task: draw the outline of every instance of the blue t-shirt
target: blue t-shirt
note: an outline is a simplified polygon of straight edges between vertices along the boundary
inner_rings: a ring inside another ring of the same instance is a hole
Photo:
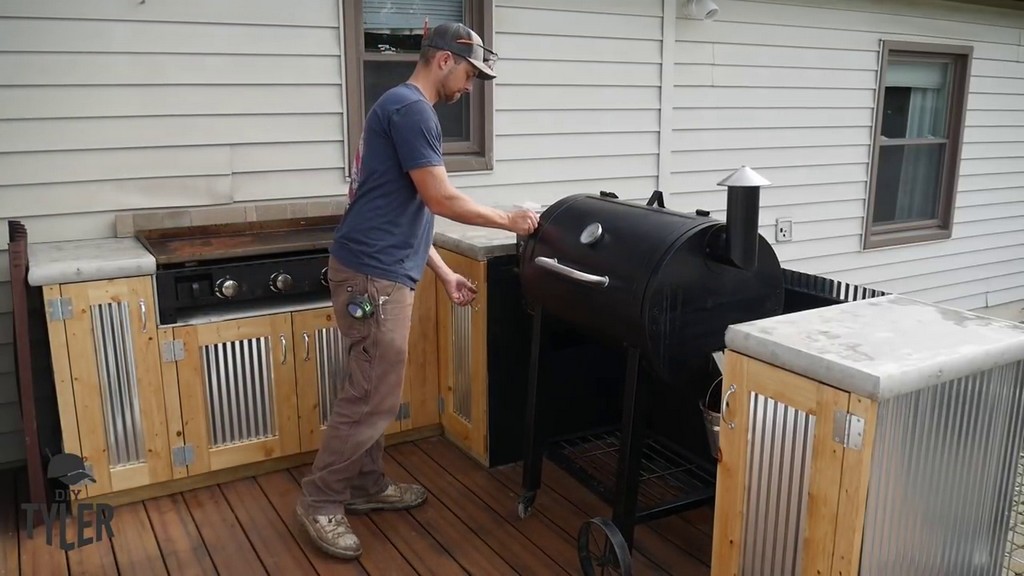
[[[422,276],[433,237],[434,223],[433,215],[422,200],[408,172],[419,167],[443,165],[441,127],[435,110],[416,86],[405,82],[385,92],[368,113],[353,167],[349,192],[349,204],[335,233],[330,253],[345,266],[360,273],[401,283],[414,289]]]

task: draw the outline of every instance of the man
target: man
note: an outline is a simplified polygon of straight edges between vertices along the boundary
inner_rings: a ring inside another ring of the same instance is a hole
[[[443,162],[441,126],[433,106],[436,102],[453,103],[470,90],[475,79],[493,80],[494,52],[484,47],[478,35],[462,24],[443,24],[433,29],[425,38],[418,63],[408,81],[387,91],[368,113],[352,176],[348,207],[332,244],[328,275],[337,325],[349,344],[344,387],[334,404],[310,477],[304,478],[297,514],[315,542],[328,553],[344,558],[357,558],[363,551],[344,514],[407,509],[425,502],[426,492],[421,486],[394,483],[382,471],[383,433],[398,411],[403,383],[413,303],[413,292],[428,264],[455,305],[472,303],[476,290],[465,278],[451,271],[432,246],[434,214],[464,223],[530,235],[537,225],[537,214],[527,210],[508,213],[475,203],[450,185]]]

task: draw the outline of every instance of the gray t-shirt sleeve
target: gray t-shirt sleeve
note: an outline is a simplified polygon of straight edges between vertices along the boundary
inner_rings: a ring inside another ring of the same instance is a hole
[[[426,101],[415,101],[395,110],[390,121],[391,135],[401,167],[406,172],[420,167],[444,165],[441,147],[442,137],[440,125],[433,108]]]

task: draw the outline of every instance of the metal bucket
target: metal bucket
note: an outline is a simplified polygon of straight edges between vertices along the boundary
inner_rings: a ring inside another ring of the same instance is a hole
[[[704,401],[699,402],[703,417],[710,450],[712,455],[716,460],[720,460],[719,438],[721,419],[721,413],[712,411],[708,407],[711,392],[722,379],[720,376],[711,386]]]

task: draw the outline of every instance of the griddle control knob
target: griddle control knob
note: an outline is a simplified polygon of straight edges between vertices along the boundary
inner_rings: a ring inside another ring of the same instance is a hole
[[[271,288],[278,292],[284,292],[291,289],[293,282],[292,277],[286,273],[278,272],[271,277]]]
[[[217,295],[222,298],[232,298],[238,295],[240,287],[237,281],[229,278],[222,278],[217,282],[215,290]]]
[[[698,209],[694,211],[697,216],[706,217],[710,216],[710,211],[709,211],[705,209]]]

